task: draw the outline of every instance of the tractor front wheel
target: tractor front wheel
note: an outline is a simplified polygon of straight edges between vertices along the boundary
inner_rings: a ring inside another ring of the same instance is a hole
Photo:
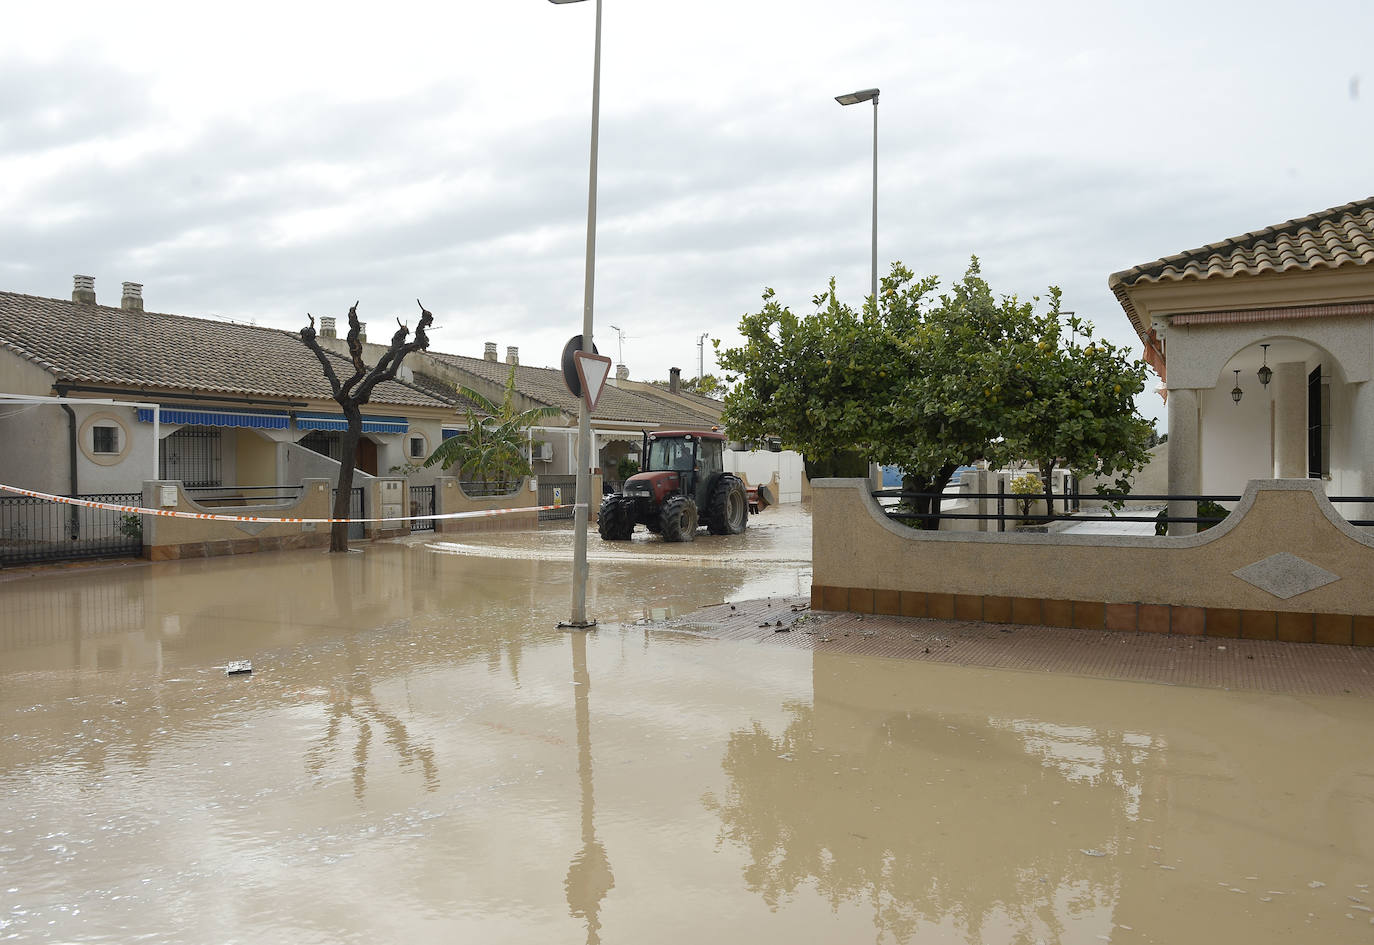
[[[634,523],[630,502],[619,495],[610,495],[603,500],[598,517],[598,530],[603,540],[614,541],[629,540],[633,531]]]
[[[707,516],[707,522],[710,533],[716,535],[739,534],[745,531],[748,518],[748,504],[746,491],[742,480],[730,475],[721,477],[713,490]]]
[[[665,540],[675,542],[689,542],[694,540],[698,523],[697,507],[691,499],[681,495],[675,495],[667,499],[663,506],[660,517],[660,527]]]

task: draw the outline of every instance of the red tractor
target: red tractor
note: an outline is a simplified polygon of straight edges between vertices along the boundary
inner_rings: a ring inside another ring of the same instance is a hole
[[[625,481],[624,491],[606,496],[601,505],[598,526],[603,540],[628,540],[637,524],[642,524],[668,541],[693,541],[700,522],[716,535],[743,533],[748,521],[748,498],[743,480],[723,468],[724,435],[716,432],[690,431],[662,431],[643,434],[643,470]]]

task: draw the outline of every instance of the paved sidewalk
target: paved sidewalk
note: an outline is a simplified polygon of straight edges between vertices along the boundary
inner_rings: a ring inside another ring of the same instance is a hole
[[[711,606],[670,620],[641,622],[650,629],[722,639],[862,655],[921,660],[1013,670],[1069,674],[1211,688],[1240,689],[1300,694],[1374,696],[1374,648],[1106,631],[987,624],[978,622],[810,611],[807,597],[741,601]]]

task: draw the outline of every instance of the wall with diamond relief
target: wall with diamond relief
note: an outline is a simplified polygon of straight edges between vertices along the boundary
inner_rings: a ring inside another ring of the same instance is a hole
[[[881,612],[901,612],[907,593],[957,601],[978,599],[979,615],[992,605],[998,614],[1018,601],[1038,601],[1036,613],[1049,614],[1047,602],[1077,601],[1096,606],[1098,626],[1127,605],[1138,615],[1179,607],[1180,618],[1194,619],[1191,610],[1208,609],[1243,616],[1243,612],[1272,614],[1374,615],[1374,533],[1348,524],[1326,499],[1320,483],[1306,480],[1256,480],[1249,483],[1242,501],[1224,522],[1202,534],[1176,537],[1145,537],[1048,534],[921,532],[888,520],[870,494],[865,480],[832,479],[813,481],[813,596],[820,602],[828,588],[836,590],[831,599],[866,601],[865,606],[835,606],[828,609],[875,609]]]

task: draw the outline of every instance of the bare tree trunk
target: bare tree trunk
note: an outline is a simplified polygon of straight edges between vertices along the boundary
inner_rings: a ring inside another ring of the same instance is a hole
[[[361,412],[355,408],[345,412],[349,425],[348,434],[341,440],[340,467],[333,507],[332,519],[346,519],[351,517],[351,496],[356,465],[357,444],[361,434]],[[349,551],[348,537],[349,523],[337,521],[331,525],[330,552]]]
[[[348,520],[358,443],[362,433],[361,406],[367,403],[377,384],[394,380],[404,358],[413,351],[428,349],[427,330],[434,318],[421,304],[421,315],[413,340],[407,341],[410,331],[400,320],[389,347],[369,371],[363,360],[363,346],[355,302],[348,314],[350,329],[346,338],[353,374],[346,380],[341,381],[335,369],[335,359],[320,346],[316,337],[313,315],[308,316],[311,323],[298,334],[301,340],[315,355],[348,422],[348,431],[341,439],[340,465],[332,518]],[[330,552],[348,552],[348,522],[336,522],[330,527]]]
[[[932,476],[906,474],[903,479],[903,490],[911,492],[925,493],[930,497],[913,499],[917,512],[931,517],[918,519],[920,530],[938,530],[940,526],[939,517],[943,492],[957,466],[948,463]]]
[[[1052,459],[1047,462],[1040,462],[1040,472],[1047,505],[1046,510],[1046,516],[1055,517],[1052,473],[1056,462]],[[1048,519],[1044,524],[1048,524]]]

